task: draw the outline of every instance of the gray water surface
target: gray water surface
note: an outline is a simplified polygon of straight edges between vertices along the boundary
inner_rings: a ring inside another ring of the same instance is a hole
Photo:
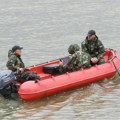
[[[20,45],[24,47],[23,54],[22,58],[26,65],[29,66],[65,56],[68,54],[67,51],[68,46],[73,43],[77,43],[80,45],[83,40],[84,40],[89,29],[95,29],[99,38],[104,44],[106,48],[112,48],[117,50],[118,54],[120,54],[119,43],[120,45],[120,0],[0,0],[0,52],[0,64],[1,70],[6,69],[7,53],[10,48],[14,45]],[[19,99],[17,101],[11,100],[12,101],[5,100],[0,96],[0,120],[109,120],[120,120],[120,77],[115,77],[117,78],[106,80],[106,79],[99,83],[95,83],[88,86],[79,88],[36,101],[30,102],[26,102]]]

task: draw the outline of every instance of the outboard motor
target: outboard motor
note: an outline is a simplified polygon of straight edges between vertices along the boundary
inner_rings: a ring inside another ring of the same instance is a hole
[[[0,94],[4,96],[5,98],[10,99],[11,97],[11,95],[13,91],[15,84],[16,78],[15,73],[9,70],[3,70],[5,71],[0,71]]]

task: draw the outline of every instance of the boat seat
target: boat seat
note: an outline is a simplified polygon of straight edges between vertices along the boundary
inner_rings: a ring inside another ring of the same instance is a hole
[[[50,65],[44,66],[43,69],[44,73],[51,74],[59,74],[60,73],[59,68],[59,64],[52,64]]]

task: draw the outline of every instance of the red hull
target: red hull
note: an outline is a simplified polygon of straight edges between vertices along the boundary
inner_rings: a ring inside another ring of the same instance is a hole
[[[42,70],[44,66],[51,64],[59,63],[60,61],[61,60],[52,61],[54,62],[49,62],[45,64],[40,65],[29,68],[31,72],[32,71],[35,71],[41,76],[42,80],[37,83],[36,83],[33,81],[29,81],[24,83],[20,86],[19,93],[20,97],[25,100],[33,100],[41,98],[48,96],[64,91],[75,88],[77,87],[86,85],[91,83],[96,82],[105,78],[109,78],[115,75],[116,71],[116,68],[117,68],[117,70],[120,66],[120,58],[117,56],[115,51],[111,50],[106,50],[106,53],[105,58],[107,62],[107,63],[101,65],[97,65],[88,69],[81,70],[70,73],[68,73],[61,75],[51,76],[53,75],[43,73],[43,70]],[[115,63],[115,66],[114,65],[113,62]],[[110,60],[107,59],[110,58]]]

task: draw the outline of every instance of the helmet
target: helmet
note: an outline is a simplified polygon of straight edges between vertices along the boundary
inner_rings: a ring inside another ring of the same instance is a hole
[[[75,52],[80,50],[80,48],[78,44],[71,44],[68,49],[68,51],[70,54],[74,54]]]

